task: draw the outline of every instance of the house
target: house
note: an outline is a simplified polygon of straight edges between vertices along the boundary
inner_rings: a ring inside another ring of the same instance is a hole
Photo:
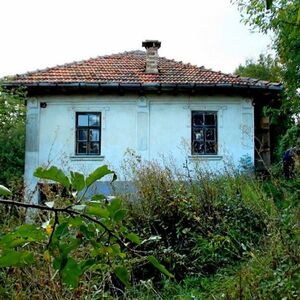
[[[270,137],[268,120],[262,117],[262,107],[277,100],[282,88],[280,84],[226,74],[160,57],[157,52],[161,45],[160,41],[148,40],[142,44],[146,51],[133,51],[99,57],[16,76],[4,84],[8,87],[26,86],[30,98],[27,103],[26,153],[25,183],[27,195],[31,195],[35,190],[37,182],[32,175],[37,167],[43,165],[55,165],[64,169],[79,170],[87,173],[100,164],[108,164],[118,172],[127,149],[133,149],[143,160],[157,160],[161,154],[173,157],[180,168],[186,160],[202,160],[210,169],[217,170],[223,168],[228,161],[237,167],[242,159],[247,157],[251,164],[258,168],[270,163]],[[33,201],[37,201],[37,196],[33,196]]]

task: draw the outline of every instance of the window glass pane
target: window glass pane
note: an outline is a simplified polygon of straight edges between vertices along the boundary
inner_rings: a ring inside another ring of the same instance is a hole
[[[87,152],[87,143],[85,142],[78,142],[77,147],[78,154],[86,154]]]
[[[90,114],[89,117],[89,126],[99,126],[100,124],[100,116],[97,114]]]
[[[78,124],[76,125],[81,126],[88,126],[88,115],[84,114],[78,114]]]
[[[100,152],[99,142],[91,142],[90,145],[90,154],[99,154]]]
[[[99,130],[97,129],[91,129],[89,130],[90,134],[90,141],[99,141]]]
[[[210,128],[206,130],[206,140],[215,140],[215,129]]]
[[[200,141],[204,139],[204,129],[194,129],[194,140]]]
[[[213,113],[209,113],[205,114],[205,125],[216,125],[215,120],[216,122],[215,114]]]
[[[206,142],[206,151],[204,151],[208,154],[215,154],[216,152],[216,143],[214,142]]]
[[[193,153],[198,154],[203,154],[205,153],[205,149],[204,144],[203,142],[194,141],[193,146]]]
[[[193,116],[193,126],[197,126],[202,125],[204,124],[203,115],[203,114],[194,113]]]
[[[78,132],[78,140],[81,141],[87,141],[87,131],[88,133],[87,129],[79,129]]]

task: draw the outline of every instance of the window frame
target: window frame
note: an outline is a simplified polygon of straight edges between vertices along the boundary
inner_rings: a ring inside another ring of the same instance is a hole
[[[102,127],[102,112],[100,111],[77,111],[75,114],[75,155],[78,157],[84,157],[101,156],[101,150],[102,131],[101,133]],[[87,116],[91,115],[95,115],[99,116],[99,125],[89,125],[89,122],[87,126],[79,126],[78,120],[80,115],[87,115]],[[86,153],[80,153],[79,150],[79,146],[78,146],[80,141],[79,138],[79,131],[80,129],[85,130],[83,129],[87,130],[87,139],[86,141],[87,145],[87,149]],[[90,140],[90,137],[89,132],[91,129],[95,129],[99,131],[99,137],[98,141],[94,141]],[[99,147],[99,149],[98,153],[91,153],[89,152],[91,142],[92,143],[98,143]]]
[[[219,147],[218,146],[218,122],[219,124],[218,111],[216,110],[198,110],[194,109],[196,110],[191,110],[191,155],[194,156],[202,156],[207,157],[211,156],[216,157],[218,156]],[[198,140],[194,138],[194,131],[198,129],[203,129],[204,133],[203,134],[203,140],[204,146],[205,148],[203,153],[195,152],[194,149],[194,142]],[[194,116],[196,114],[200,115],[202,114],[205,121],[205,115],[213,114],[215,117],[215,124],[213,125],[206,125],[204,120],[204,124],[200,125],[195,125],[193,124]],[[207,140],[206,136],[206,130],[208,129],[214,129],[215,131],[214,135],[215,135],[213,140],[209,140],[207,141],[211,141],[215,143],[215,151],[214,153],[208,152],[206,150],[206,144]]]

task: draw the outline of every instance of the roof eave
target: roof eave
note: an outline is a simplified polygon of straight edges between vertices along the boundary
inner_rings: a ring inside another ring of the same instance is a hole
[[[243,85],[223,83],[218,83],[214,84],[210,83],[161,83],[141,83],[88,83],[84,82],[68,83],[63,83],[39,82],[29,83],[7,82],[2,82],[2,85],[7,88],[17,88],[22,86],[31,90],[53,89],[53,90],[57,89],[84,90],[96,90],[119,91],[120,89],[124,91],[140,91],[142,90],[146,92],[165,91],[174,91],[174,90],[183,92],[208,90],[211,89],[226,90],[247,91],[245,90],[252,91],[262,92],[264,91],[275,92],[277,93],[283,90],[283,84],[265,85],[251,85],[247,84]]]

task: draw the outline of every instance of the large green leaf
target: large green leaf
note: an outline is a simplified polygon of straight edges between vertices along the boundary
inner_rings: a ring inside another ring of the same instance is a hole
[[[113,216],[113,219],[118,222],[118,221],[122,221],[126,215],[126,212],[128,212],[124,209],[120,209],[116,211]]]
[[[114,268],[114,272],[116,275],[124,285],[128,288],[130,287],[129,281],[130,277],[128,271],[125,267],[121,266],[118,266]]]
[[[69,224],[68,222],[64,222],[60,224],[56,227],[56,229],[54,233],[54,237],[57,237],[55,238],[60,239],[65,236],[69,233]]]
[[[28,251],[20,251],[8,250],[10,251],[5,251],[0,258],[0,267],[19,267],[32,264],[34,261],[33,253]]]
[[[19,227],[14,231],[6,234],[1,237],[0,240],[0,247],[3,248],[14,248],[18,246],[21,246],[30,242],[38,242],[44,240],[46,237],[44,230],[34,225],[33,225],[26,224]]]
[[[72,171],[70,172],[71,176],[71,182],[73,189],[74,189],[78,192],[79,192],[85,188],[85,179],[83,174],[78,172],[72,172]]]
[[[96,261],[93,259],[88,259],[86,260],[82,260],[79,264],[82,274],[83,273],[92,266],[95,265]]]
[[[86,184],[88,188],[91,184],[92,184],[98,180],[102,179],[105,176],[111,174],[113,174],[113,178],[112,181],[116,180],[117,178],[116,174],[112,170],[108,169],[107,165],[105,165],[98,168],[89,175],[86,179]]]
[[[93,215],[102,218],[108,218],[110,214],[108,210],[104,208],[100,207],[101,206],[97,203],[89,203],[87,207],[86,211],[89,215]]]
[[[59,246],[63,255],[67,256],[70,252],[78,248],[81,244],[81,239],[77,238],[70,238],[67,243],[61,243]]]
[[[159,262],[155,257],[151,255],[152,256],[148,256],[148,261],[156,268],[161,272],[169,277],[173,278],[174,276],[161,264]]]
[[[121,208],[122,204],[122,200],[118,198],[114,198],[110,203],[108,206],[108,209],[110,213],[111,217],[113,217],[116,212]]]
[[[70,258],[68,258],[67,262],[63,269],[62,269],[60,273],[61,275],[62,281],[71,287],[76,288],[78,285],[80,277],[82,274],[81,268],[80,267],[74,259]]]
[[[134,233],[130,233],[126,235],[127,239],[128,239],[133,242],[137,244],[138,245],[142,244],[141,243],[139,236]]]
[[[68,189],[70,186],[70,182],[68,177],[66,176],[62,170],[54,166],[53,166],[48,169],[41,167],[37,168],[34,173],[34,176],[42,179],[46,179],[54,181],[61,184]]]
[[[2,185],[0,185],[0,195],[2,195],[7,196],[12,194],[12,193],[9,189]]]

